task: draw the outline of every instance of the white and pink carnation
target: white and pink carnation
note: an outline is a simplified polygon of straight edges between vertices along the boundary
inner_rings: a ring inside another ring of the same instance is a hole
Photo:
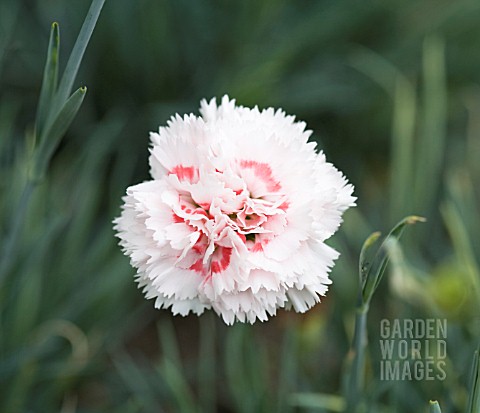
[[[201,117],[190,115],[173,117],[166,126],[151,134],[152,145],[150,159],[152,180],[128,188],[121,216],[114,221],[120,244],[137,270],[136,279],[148,299],[155,299],[155,308],[170,308],[174,314],[202,313],[206,309],[213,309],[227,323],[265,321],[276,313],[277,308],[292,307],[299,312],[304,312],[321,300],[331,282],[328,274],[339,253],[324,243],[340,226],[343,212],[354,204],[353,187],[333,165],[327,162],[323,153],[315,151],[316,144],[308,141],[312,131],[305,130],[305,124],[279,110],[240,107],[226,96],[218,107],[215,99],[201,102]]]

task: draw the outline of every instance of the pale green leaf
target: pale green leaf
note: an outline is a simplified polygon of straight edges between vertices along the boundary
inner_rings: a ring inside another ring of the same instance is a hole
[[[50,35],[46,62],[44,70],[43,78],[36,118],[36,131],[38,135],[41,135],[44,128],[47,117],[52,107],[53,99],[57,88],[60,39],[59,26],[55,21],[52,25]]]
[[[34,162],[30,177],[33,180],[41,180],[45,173],[51,158],[61,139],[75,117],[83,101],[87,90],[86,87],[81,87],[69,98],[54,120],[50,127],[41,135],[40,144],[34,158]]]
[[[68,98],[70,94],[84,54],[92,34],[105,0],[94,0],[91,5],[75,44],[68,61],[55,97],[55,109],[60,108]]]

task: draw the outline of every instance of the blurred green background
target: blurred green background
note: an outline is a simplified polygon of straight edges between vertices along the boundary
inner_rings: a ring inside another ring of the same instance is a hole
[[[479,217],[480,149],[480,2],[471,0],[371,0],[367,1],[209,0],[107,0],[85,56],[74,87],[89,86],[81,110],[55,153],[45,181],[35,189],[8,270],[0,275],[0,412],[341,412],[342,371],[351,341],[358,281],[358,257],[363,240],[374,230],[385,232],[408,213],[426,216],[428,221],[408,230],[400,246],[392,247],[389,271],[373,301],[369,317],[367,389],[369,412],[425,412],[428,399],[439,399],[443,412],[461,412],[466,408],[470,362],[480,336],[480,221]],[[279,107],[305,121],[329,159],[355,184],[358,207],[345,215],[345,223],[330,242],[343,254],[332,272],[333,285],[322,303],[303,316],[281,310],[269,323],[226,327],[215,315],[173,317],[166,311],[155,311],[133,284],[134,271],[116,244],[111,222],[118,213],[125,187],[148,179],[148,135],[175,113],[197,112],[200,99],[227,94],[244,106]],[[60,22],[62,68],[65,64],[90,4],[79,0],[0,0],[0,241],[5,244],[18,208],[29,154],[51,23]],[[379,381],[379,321],[384,318],[435,318],[448,319],[447,377],[445,381]]]

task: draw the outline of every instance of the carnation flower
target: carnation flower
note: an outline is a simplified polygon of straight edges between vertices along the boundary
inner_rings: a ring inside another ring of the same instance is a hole
[[[218,107],[215,99],[201,102],[201,118],[194,115],[175,116],[157,133],[151,133],[150,163],[152,180],[128,188],[121,214],[114,222],[120,244],[137,270],[136,280],[148,299],[155,299],[155,308],[170,308],[174,314],[202,313],[206,309],[213,309],[227,323],[264,321],[276,314],[277,308],[291,307],[298,312],[304,312],[321,300],[331,282],[328,273],[339,254],[324,242],[339,228],[343,212],[354,204],[353,187],[333,165],[327,162],[323,153],[315,151],[316,143],[308,141],[312,131],[305,130],[306,124],[286,115],[282,110],[235,107],[235,101],[225,96]]]

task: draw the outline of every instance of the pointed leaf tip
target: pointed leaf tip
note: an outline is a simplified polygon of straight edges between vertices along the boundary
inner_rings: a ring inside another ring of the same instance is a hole
[[[364,244],[364,248],[368,248],[376,242],[381,235],[381,232],[379,231],[375,231],[377,232],[373,232],[367,239]]]
[[[58,76],[59,50],[60,46],[60,35],[58,23],[54,22],[51,27],[47,55],[38,105],[36,119],[36,130],[40,136],[43,132],[49,120],[52,120],[54,114],[50,112],[53,106],[54,96],[57,90]]]
[[[425,222],[428,220],[424,217],[413,215],[405,218],[405,222],[408,224],[414,224],[418,222]]]
[[[437,401],[430,400],[429,403],[430,407],[429,412],[432,413],[441,413],[441,410],[439,405]]]
[[[389,259],[386,246],[391,239],[400,239],[404,229],[407,225],[425,221],[425,218],[416,215],[412,215],[404,218],[396,224],[386,237],[378,249],[371,263],[366,263],[366,252],[380,236],[380,232],[375,232],[369,236],[365,242],[360,253],[359,267],[361,291],[361,296],[364,304],[368,305],[374,293],[378,286],[387,266]]]

